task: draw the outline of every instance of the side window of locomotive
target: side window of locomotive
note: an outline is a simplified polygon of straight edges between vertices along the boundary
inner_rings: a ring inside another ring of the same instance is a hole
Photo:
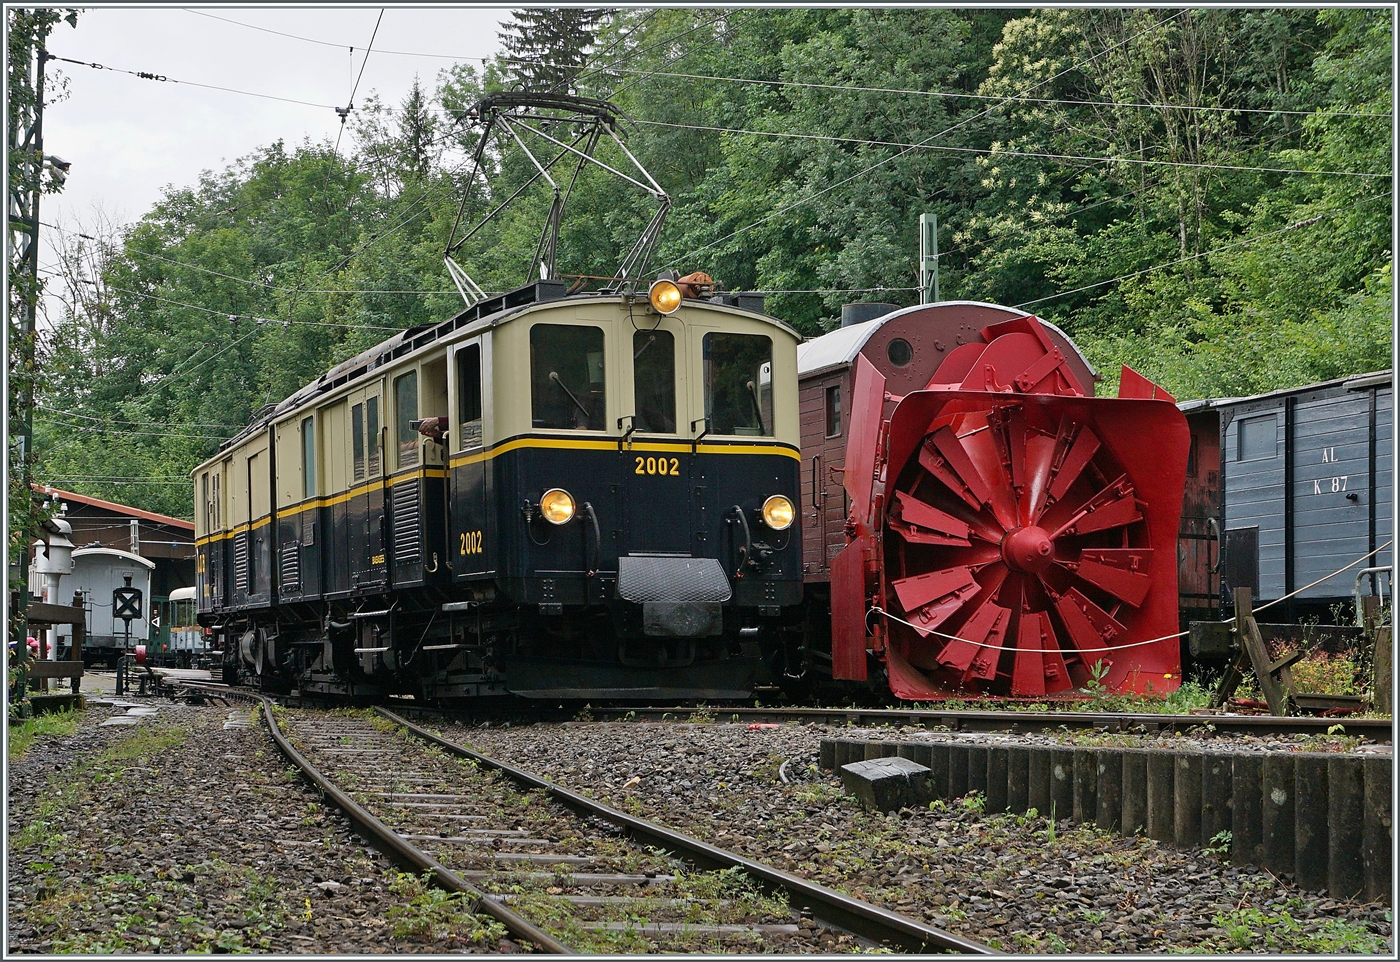
[[[665,330],[634,331],[633,342],[634,391],[634,425],[637,431],[657,433],[676,433],[675,343],[673,334]]]
[[[479,344],[472,344],[456,352],[457,366],[458,416],[460,444],[461,449],[480,447],[482,440],[482,416],[481,356]]]
[[[1238,438],[1237,461],[1245,461],[1269,459],[1277,456],[1277,429],[1275,415],[1271,414],[1265,416],[1245,419],[1240,422]]]
[[[773,435],[771,339],[761,335],[710,333],[703,338],[703,374],[705,411],[712,433],[749,436],[769,436]]]
[[[530,331],[532,425],[537,428],[605,431],[604,335],[602,329],[595,327],[537,324]]]
[[[841,389],[839,384],[825,388],[825,408],[826,420],[825,437],[838,437],[841,433]]]
[[[418,418],[418,393],[416,372],[410,372],[396,378],[394,382],[395,390],[396,436],[398,450],[397,468],[411,467],[419,463],[418,442],[419,434],[413,424]]]
[[[379,396],[369,396],[366,400],[366,431],[367,469],[369,476],[373,477],[379,474],[381,469],[381,436],[379,406]]]
[[[353,480],[357,483],[363,481],[365,476],[365,450],[363,404],[355,404],[351,411],[351,428],[353,463]]]
[[[302,420],[301,425],[302,458],[304,498],[309,499],[314,497],[317,491],[315,455],[315,426],[314,417],[307,417]]]

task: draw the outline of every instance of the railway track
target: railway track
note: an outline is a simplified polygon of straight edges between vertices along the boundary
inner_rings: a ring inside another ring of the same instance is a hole
[[[1261,736],[1320,735],[1341,725],[1348,735],[1387,745],[1393,740],[1394,719],[1381,718],[1276,716],[1215,713],[1192,714],[1026,711],[971,711],[951,709],[816,707],[806,708],[675,705],[667,706],[586,707],[594,720],[682,720],[699,711],[746,723],[817,723],[862,727],[902,726],[946,729],[952,731],[998,733],[1027,733],[1059,729],[1148,734],[1189,731],[1210,726],[1216,733]],[[446,709],[400,701],[393,706],[401,714],[423,718],[444,717],[462,721],[491,720],[495,718],[565,720],[574,716],[579,709],[526,705],[504,709]],[[219,693],[253,691],[200,682],[192,687]]]
[[[448,890],[464,893],[483,912],[503,923],[514,936],[547,952],[774,952],[810,954],[846,949],[886,947],[898,951],[991,954],[988,947],[852,898],[600,804],[519,769],[454,744],[390,712],[326,711],[276,708],[263,699],[264,712],[279,748],[383,849]]]
[[[887,725],[947,729],[953,731],[1023,733],[1060,729],[1154,734],[1212,727],[1218,733],[1267,736],[1324,734],[1340,724],[1348,735],[1379,743],[1392,742],[1394,721],[1387,719],[1336,717],[1330,718],[1208,714],[1107,713],[1028,711],[966,711],[935,709],[795,708],[715,708],[707,709],[714,717],[749,723],[791,722],[874,727]],[[594,720],[683,720],[697,711],[696,707],[589,708]]]

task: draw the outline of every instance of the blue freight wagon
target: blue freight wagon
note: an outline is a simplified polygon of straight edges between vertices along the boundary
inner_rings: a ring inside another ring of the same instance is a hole
[[[1390,569],[1394,552],[1384,545],[1392,538],[1393,390],[1391,372],[1385,371],[1243,398],[1218,400],[1211,405],[1219,415],[1221,532],[1220,592],[1227,607],[1234,587],[1250,586],[1261,603],[1296,593],[1271,619],[1288,621],[1313,617],[1332,623],[1350,619],[1359,574],[1362,594],[1390,594],[1389,570],[1360,574],[1365,569]],[[1360,564],[1332,574],[1371,552],[1377,552]]]

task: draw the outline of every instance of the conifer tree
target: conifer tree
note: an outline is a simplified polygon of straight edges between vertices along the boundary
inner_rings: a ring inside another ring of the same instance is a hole
[[[578,76],[586,66],[588,54],[596,37],[598,26],[608,13],[606,9],[566,8],[536,8],[513,10],[511,20],[500,24],[506,77],[511,84],[525,90],[556,93],[573,93]]]

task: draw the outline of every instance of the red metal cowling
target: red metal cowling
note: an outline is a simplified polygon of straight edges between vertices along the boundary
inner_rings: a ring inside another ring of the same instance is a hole
[[[1179,647],[1176,632],[1176,539],[1189,441],[1185,420],[1167,393],[1125,367],[1119,398],[1091,398],[1037,320],[1026,316],[983,329],[984,343],[963,345],[949,354],[925,389],[897,399],[884,393],[884,377],[858,357],[844,479],[852,502],[851,543],[832,564],[833,656],[835,677],[864,678],[867,649],[884,664],[894,695],[909,699],[981,694],[1039,696],[1080,687],[1095,678],[1109,690],[1168,693],[1179,686]]]

